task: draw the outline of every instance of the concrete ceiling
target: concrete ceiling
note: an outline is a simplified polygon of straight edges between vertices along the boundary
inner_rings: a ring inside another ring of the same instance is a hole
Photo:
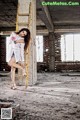
[[[45,24],[49,31],[60,32],[80,32],[80,6],[42,6],[41,3],[43,0],[38,0],[37,5],[37,12],[40,18]],[[62,2],[67,2],[71,1],[73,2],[75,1],[71,0],[61,0],[61,2],[64,1]],[[45,2],[53,2],[54,0],[45,0]],[[78,2],[80,3],[80,0],[76,0],[75,2]],[[60,2],[60,0],[56,0],[58,2]],[[53,27],[54,29],[51,28]]]
[[[47,34],[49,32],[54,32],[52,31],[57,32],[80,32],[80,6],[42,6],[41,3],[43,0],[36,0],[37,2],[37,26],[36,24],[37,28],[37,33],[40,34],[44,34],[42,33]],[[7,30],[14,30],[16,25],[16,20],[17,6],[18,0],[0,0],[0,31]],[[45,0],[45,2],[53,2],[53,0]],[[61,0],[62,1],[67,2],[71,0],[69,0]],[[79,0],[76,0],[76,2],[80,2]],[[59,0],[55,0],[58,1],[56,2],[61,1]]]
[[[17,8],[18,0],[0,0],[0,30],[12,30],[13,29],[14,31],[16,23],[16,18]]]

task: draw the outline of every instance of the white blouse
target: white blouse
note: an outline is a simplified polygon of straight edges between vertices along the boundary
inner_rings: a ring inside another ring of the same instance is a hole
[[[14,55],[16,62],[24,62],[24,43],[16,43],[15,45],[14,41],[17,40],[25,39],[21,37],[20,36],[13,32],[12,33],[10,36],[9,43],[9,50],[8,61],[8,63],[13,55],[14,52]]]

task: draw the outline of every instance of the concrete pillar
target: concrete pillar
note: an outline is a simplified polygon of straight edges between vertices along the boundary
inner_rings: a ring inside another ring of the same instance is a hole
[[[35,84],[37,80],[37,65],[36,52],[36,0],[31,0],[31,16],[30,21],[31,19],[29,27],[31,32],[31,38],[30,51],[30,68],[29,75],[30,73],[29,77],[30,75],[29,84],[31,85]]]
[[[19,4],[18,9],[17,21],[18,29],[25,28],[23,27],[28,28],[29,28],[29,29],[31,33],[31,40],[28,53],[29,53],[28,55],[26,51],[25,56],[26,63],[27,63],[29,68],[28,71],[29,79],[28,81],[29,85],[32,85],[36,83],[37,79],[37,69],[36,64],[37,66],[36,55],[36,0],[18,0],[18,6]],[[31,8],[30,6],[31,4]],[[30,7],[30,11],[29,9]]]
[[[48,71],[49,69],[49,57],[50,59],[49,50],[49,36],[44,36],[43,39],[44,37],[43,42],[43,47],[44,45],[43,52],[43,61],[45,64]]]
[[[53,71],[51,72],[55,71],[55,37],[53,32],[50,32],[49,35],[49,53],[50,57],[49,66],[49,71]]]
[[[26,0],[28,1],[24,0],[18,0],[18,4],[17,17],[17,29],[20,30],[22,28],[27,28],[28,26],[29,13],[29,9],[30,1],[32,0]]]

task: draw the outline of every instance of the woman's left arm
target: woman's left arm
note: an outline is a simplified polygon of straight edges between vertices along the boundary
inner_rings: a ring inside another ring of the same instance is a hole
[[[24,43],[24,39],[22,39],[14,41],[15,44],[20,43]]]
[[[19,39],[21,40],[16,40],[16,43],[24,43],[24,39]]]

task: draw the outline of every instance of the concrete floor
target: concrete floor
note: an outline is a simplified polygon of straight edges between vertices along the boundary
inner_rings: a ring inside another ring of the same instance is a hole
[[[18,86],[18,88],[19,89],[15,90],[10,89],[10,85],[11,81],[10,82],[10,77],[1,77],[0,80],[0,99],[7,99],[14,100],[16,104],[20,104],[20,114],[13,120],[80,120],[80,77],[79,75],[80,73],[70,73],[66,74],[62,73],[38,73],[38,80],[35,86],[30,86],[26,89],[25,90],[25,86]]]

